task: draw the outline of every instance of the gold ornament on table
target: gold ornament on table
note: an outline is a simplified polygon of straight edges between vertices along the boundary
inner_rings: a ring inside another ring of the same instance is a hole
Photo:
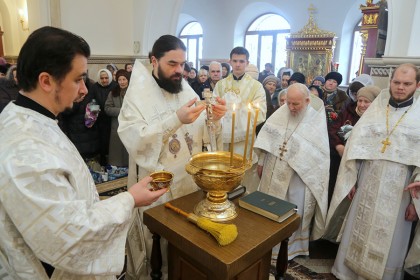
[[[219,151],[217,152],[204,152],[196,154],[191,158],[186,166],[186,171],[192,176],[195,183],[203,190],[207,192],[207,197],[195,206],[194,213],[198,216],[207,218],[213,221],[227,221],[235,218],[237,215],[234,204],[227,199],[227,193],[238,187],[241,182],[245,172],[250,166],[249,162],[244,163],[242,155],[236,154],[231,155],[231,153],[226,151]]]
[[[247,159],[247,154],[245,151],[244,156],[234,153],[234,136],[231,140],[231,144],[230,151],[205,152],[199,153],[191,157],[186,167],[186,171],[192,176],[195,183],[203,190],[207,192],[207,197],[195,206],[194,212],[197,216],[207,218],[213,221],[227,221],[235,218],[237,215],[234,204],[227,199],[227,193],[239,186],[243,178],[245,171],[251,167],[252,163],[252,152],[254,143],[255,131],[255,124],[254,125],[250,150],[250,159]],[[251,108],[251,104],[249,106],[246,135],[249,135]],[[232,136],[234,135],[235,120],[235,107],[232,113]],[[255,106],[255,114],[254,123],[258,120],[259,106]],[[248,136],[246,138],[245,148],[248,144]]]

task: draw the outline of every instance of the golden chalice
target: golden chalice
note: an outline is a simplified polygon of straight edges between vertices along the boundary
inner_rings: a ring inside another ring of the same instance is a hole
[[[166,171],[157,171],[152,173],[151,172],[150,176],[153,180],[149,183],[152,185],[152,190],[157,191],[155,190],[159,190],[163,188],[167,188],[169,192],[169,189],[173,181],[173,173]]]
[[[191,157],[186,167],[186,171],[192,176],[195,183],[202,189],[207,192],[207,197],[196,205],[194,211],[196,215],[208,218],[214,221],[225,221],[233,219],[237,216],[235,206],[231,201],[227,200],[227,192],[231,191],[237,187],[240,183],[246,170],[250,167],[250,163],[246,160],[245,164],[242,156],[238,154],[234,154],[231,161],[231,153],[222,151],[216,152],[205,152],[199,153]]]

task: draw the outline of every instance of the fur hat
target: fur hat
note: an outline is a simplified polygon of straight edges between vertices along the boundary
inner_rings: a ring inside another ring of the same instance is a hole
[[[129,72],[124,69],[121,69],[117,71],[115,77],[116,75],[116,79],[118,82],[118,78],[121,76],[123,76],[129,81],[131,76],[130,72]]]
[[[290,85],[292,81],[296,81],[297,83],[306,84],[306,79],[304,75],[305,74],[303,74],[299,72],[294,72],[296,73],[293,73],[288,82],[289,84]]]
[[[314,88],[316,89],[318,93],[318,97],[322,99],[323,99],[323,92],[321,88],[318,86],[312,85],[307,88],[310,90],[313,88]]]
[[[265,86],[268,82],[272,82],[275,83],[276,87],[280,82],[280,79],[273,75],[269,75],[271,76],[267,76],[263,81],[263,86]]]
[[[361,97],[360,96],[367,98],[370,101],[372,102],[379,94],[381,91],[381,89],[379,87],[370,85],[372,86],[370,86],[362,87],[357,93],[357,97]]]
[[[330,80],[328,79],[332,79],[336,81],[338,86],[339,85],[340,85],[342,81],[342,75],[338,72],[329,72],[325,77],[325,81]]]

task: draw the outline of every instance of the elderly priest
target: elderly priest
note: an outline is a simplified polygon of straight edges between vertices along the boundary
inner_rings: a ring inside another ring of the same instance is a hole
[[[287,106],[280,107],[266,122],[259,134],[254,147],[260,152],[258,172],[262,179],[258,190],[291,202],[298,206],[298,213],[302,218],[300,228],[291,236],[289,244],[289,260],[299,255],[309,255],[309,240],[312,230],[312,239],[320,238],[325,222],[327,210],[327,192],[328,188],[329,152],[328,138],[325,114],[325,110],[315,110],[310,104],[310,94],[308,89],[305,85],[297,83],[290,86],[287,93]],[[278,252],[274,248],[273,253]]]

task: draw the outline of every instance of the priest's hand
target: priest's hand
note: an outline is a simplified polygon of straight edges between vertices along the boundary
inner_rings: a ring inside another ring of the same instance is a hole
[[[158,198],[168,191],[167,190],[166,188],[160,189],[161,190],[152,191],[147,187],[150,182],[152,181],[152,177],[145,177],[137,183],[128,189],[128,192],[133,196],[135,203],[135,207],[145,206],[149,205],[158,200]]]
[[[420,181],[416,182],[414,182],[408,185],[404,190],[407,191],[407,189],[410,193],[412,198],[418,199],[419,198],[420,186]]]
[[[206,107],[206,106],[201,104],[197,106],[193,106],[198,98],[194,98],[188,102],[176,111],[176,113],[180,121],[184,124],[188,124],[192,123],[199,117],[201,113]]]
[[[419,217],[418,217],[414,204],[410,203],[407,207],[405,214],[405,219],[406,221],[410,221],[412,222],[418,220]]]
[[[226,114],[227,110],[226,104],[226,100],[223,99],[219,97],[216,98],[217,104],[213,105],[212,104],[212,109],[214,120],[219,120]]]
[[[351,201],[354,197],[356,192],[356,186],[353,186],[353,187],[350,191],[348,195],[348,197]]]
[[[261,165],[257,165],[257,173],[260,179],[261,179],[263,170],[263,166]]]

